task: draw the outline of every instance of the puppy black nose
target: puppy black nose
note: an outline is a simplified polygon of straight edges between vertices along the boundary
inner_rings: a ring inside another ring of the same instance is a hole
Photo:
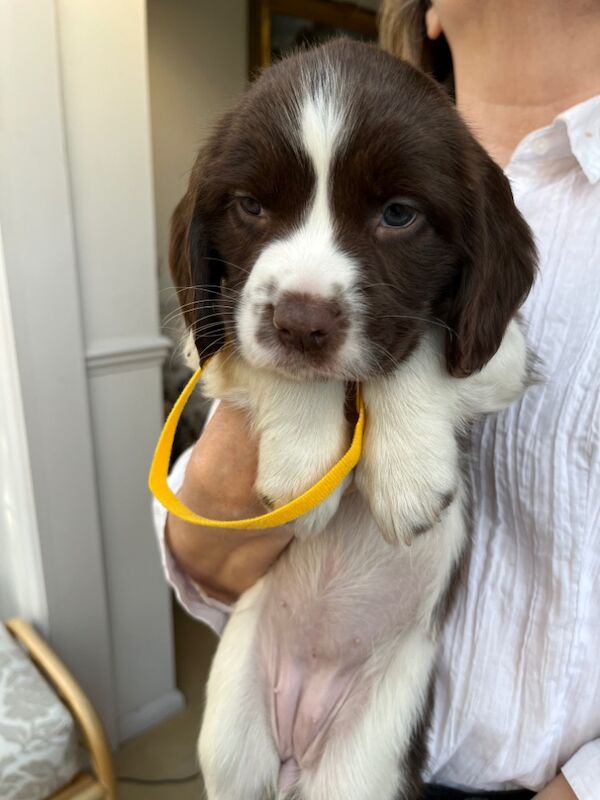
[[[298,294],[289,294],[283,296],[276,305],[273,312],[273,325],[282,344],[288,347],[304,352],[313,352],[323,349],[327,344],[336,325],[339,315],[339,310],[335,303],[306,295]]]

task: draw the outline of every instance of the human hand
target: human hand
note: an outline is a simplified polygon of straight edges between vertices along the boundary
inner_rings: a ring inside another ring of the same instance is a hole
[[[254,490],[257,469],[258,447],[250,432],[246,413],[222,401],[193,449],[179,496],[183,503],[196,512],[213,519],[241,519],[261,515],[265,510]],[[243,592],[265,574],[292,539],[290,528],[284,527],[256,531],[212,528],[194,525],[169,514],[166,535],[169,549],[182,570],[201,585],[208,594],[224,602],[233,602]]]
[[[567,780],[560,772],[545,788],[535,795],[534,800],[577,800],[577,797]]]

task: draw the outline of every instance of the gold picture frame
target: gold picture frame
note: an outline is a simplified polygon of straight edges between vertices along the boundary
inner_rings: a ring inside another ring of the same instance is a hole
[[[285,54],[288,42],[283,40],[282,34],[286,28],[287,40],[295,34],[296,38],[289,43],[289,50],[304,41],[323,41],[331,35],[347,34],[354,37],[373,41],[377,39],[376,13],[349,3],[326,0],[249,0],[249,74],[252,78],[256,71],[269,65],[274,57]],[[277,38],[278,30],[283,42],[278,43]]]

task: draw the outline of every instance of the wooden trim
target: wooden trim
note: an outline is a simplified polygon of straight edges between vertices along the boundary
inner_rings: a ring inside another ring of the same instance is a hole
[[[262,5],[260,20],[260,41],[261,65],[265,66],[271,64],[271,50],[272,20],[271,18],[272,12],[267,3],[263,2]]]
[[[270,63],[271,15],[271,11],[269,7],[269,0],[248,0],[249,41],[248,54],[249,59],[248,68],[250,80],[256,76],[257,72]]]
[[[260,27],[259,23],[260,15],[260,9],[259,0],[248,0],[247,6],[248,32],[248,76],[251,80],[255,75],[256,71],[260,68]]]
[[[252,79],[258,69],[266,67],[270,64],[271,22],[272,14],[277,13],[309,20],[335,28],[340,28],[371,37],[377,37],[377,18],[376,13],[349,3],[332,2],[331,0],[249,0],[248,5],[249,27],[249,74]]]
[[[369,36],[377,35],[376,13],[349,3],[332,2],[328,0],[266,0],[269,6],[271,14],[278,13],[296,17],[303,18],[336,28],[341,28]]]
[[[87,773],[80,773],[74,780],[65,787],[50,796],[47,800],[105,800],[107,797],[106,791],[97,780]]]
[[[116,783],[111,750],[102,724],[95,710],[85,694],[74,678],[49,646],[27,622],[18,618],[14,618],[5,623],[6,627],[27,651],[32,660],[55,689],[77,722],[81,731],[87,748],[91,757],[92,768],[108,800],[117,800]]]

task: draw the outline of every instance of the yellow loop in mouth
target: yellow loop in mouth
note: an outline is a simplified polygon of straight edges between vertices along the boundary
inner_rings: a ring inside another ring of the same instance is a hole
[[[281,507],[259,516],[240,520],[213,520],[194,513],[171,491],[167,481],[168,470],[174,438],[178,423],[185,406],[202,373],[202,368],[198,368],[181,393],[169,414],[158,440],[149,473],[148,486],[155,498],[171,513],[183,520],[198,525],[217,528],[244,529],[264,529],[283,525],[296,519],[314,508],[330,496],[355,467],[361,458],[365,420],[365,409],[360,386],[357,386],[356,401],[358,416],[349,448],[330,470],[311,487],[302,494]]]

